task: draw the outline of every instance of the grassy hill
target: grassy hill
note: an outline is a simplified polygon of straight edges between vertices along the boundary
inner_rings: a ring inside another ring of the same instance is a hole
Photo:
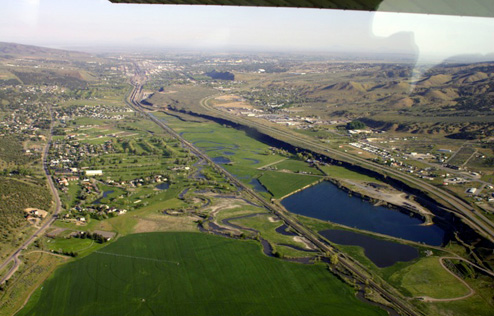
[[[59,60],[78,58],[87,58],[91,55],[86,53],[81,52],[62,50],[22,44],[12,43],[0,42],[0,58],[8,58],[33,56]]]

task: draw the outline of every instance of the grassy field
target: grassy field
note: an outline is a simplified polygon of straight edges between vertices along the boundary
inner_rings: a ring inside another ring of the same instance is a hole
[[[103,247],[106,244],[101,244],[89,239],[71,238],[68,239],[64,238],[56,238],[54,239],[47,239],[45,243],[46,249],[61,253],[66,253],[70,252],[77,253],[77,256],[84,256]]]
[[[354,297],[353,290],[331,275],[324,265],[306,266],[263,256],[257,243],[250,241],[238,241],[215,236],[195,233],[154,233],[127,236],[96,253],[62,267],[37,290],[27,305],[18,315],[119,315],[326,315],[330,314],[345,315],[386,315],[384,311],[361,302]]]
[[[275,198],[280,198],[295,191],[313,183],[320,180],[320,178],[312,176],[288,173],[276,172],[270,172],[268,171],[263,173],[259,180],[269,191],[273,196]]]
[[[68,259],[41,252],[31,252],[23,256],[23,261],[24,263],[14,277],[9,280],[9,285],[6,290],[0,292],[0,316],[11,316],[22,307],[22,305],[28,297],[28,294],[36,290],[45,279],[56,269],[57,265],[66,261]]]
[[[212,122],[201,123],[193,122],[183,122],[172,116],[166,115],[165,119],[168,125],[181,134],[185,138],[207,153],[212,158],[221,156],[226,157],[231,160],[233,165],[242,167],[257,168],[267,164],[282,160],[282,156],[269,153],[269,146],[258,141],[250,137],[241,131]]]
[[[468,289],[453,276],[440,266],[439,259],[436,257],[430,257],[428,258],[424,258],[418,262],[399,271],[391,276],[392,280],[399,283],[401,287],[405,289],[413,296],[427,296],[435,298],[453,298],[468,294]]]

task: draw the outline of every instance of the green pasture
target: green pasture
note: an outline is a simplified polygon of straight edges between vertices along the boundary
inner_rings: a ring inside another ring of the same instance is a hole
[[[259,244],[253,241],[239,241],[216,236],[196,233],[150,233],[127,236],[88,256],[63,266],[35,292],[24,308],[16,315],[58,315],[91,315],[143,315],[355,315],[387,315],[384,311],[360,301],[355,297],[352,289],[328,272],[325,265],[304,265],[267,257],[262,254]]]
[[[229,172],[237,177],[241,180],[247,183],[253,178],[260,176],[263,172],[262,170],[257,170],[259,169],[249,167],[233,165],[225,165],[224,168]]]
[[[167,124],[189,141],[199,148],[206,152],[212,158],[221,156],[226,157],[231,160],[233,165],[241,167],[257,168],[283,159],[283,157],[277,154],[273,155],[269,150],[269,146],[258,141],[248,136],[245,132],[232,128],[223,126],[213,122],[200,123],[194,122],[184,122],[172,116],[166,116],[165,120]]]
[[[295,191],[320,180],[322,178],[314,176],[279,172],[265,171],[259,180],[268,190],[272,194],[274,198],[280,198]]]
[[[247,215],[256,213],[257,214],[263,213],[267,215],[270,214],[265,208],[257,207],[249,205],[243,202],[237,203],[232,205],[232,207],[222,209],[216,214],[215,219],[219,224],[224,219],[228,219]],[[213,200],[213,202],[217,202],[219,200]]]
[[[77,253],[79,256],[87,254],[101,248],[105,244],[101,244],[89,239],[71,238],[57,238],[53,239],[47,239],[45,244],[48,249],[54,251],[62,253],[65,252],[70,252]]]

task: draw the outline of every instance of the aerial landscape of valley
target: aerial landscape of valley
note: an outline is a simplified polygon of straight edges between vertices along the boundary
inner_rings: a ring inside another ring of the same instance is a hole
[[[313,51],[212,48],[205,49],[150,46],[148,38],[137,41],[142,48],[120,45],[97,47],[92,41],[65,46],[24,40],[21,31],[35,26],[22,22],[17,41],[0,35],[0,316],[27,315],[358,315],[493,315],[494,305],[494,55],[457,55],[437,60],[421,61],[414,53],[370,51]],[[148,10],[150,21],[167,6],[110,4],[100,0],[100,10]],[[109,14],[94,34],[95,39],[113,21]],[[24,5],[34,5],[42,12],[41,4],[23,0]]]

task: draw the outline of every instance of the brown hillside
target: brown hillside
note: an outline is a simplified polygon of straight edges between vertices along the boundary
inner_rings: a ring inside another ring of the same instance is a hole
[[[417,82],[417,86],[427,87],[431,87],[443,85],[452,80],[451,75],[445,74],[442,74],[438,75],[434,75]]]

